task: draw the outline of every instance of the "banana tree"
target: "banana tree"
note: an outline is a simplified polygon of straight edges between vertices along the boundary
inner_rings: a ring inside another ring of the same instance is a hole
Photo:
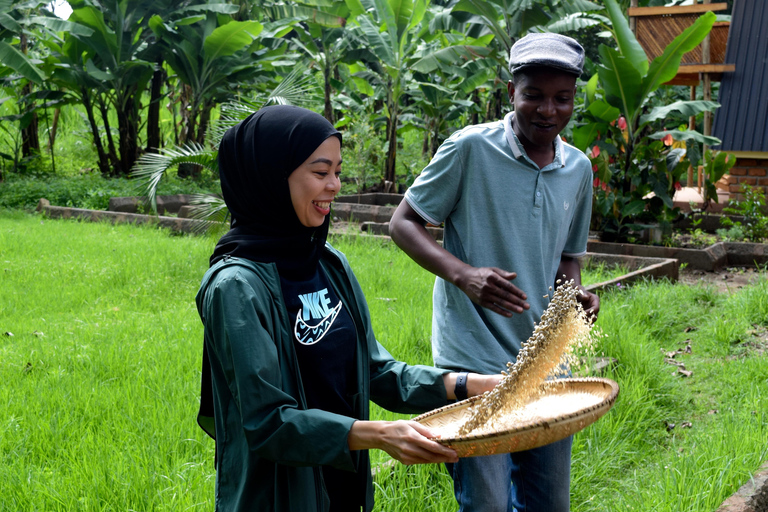
[[[115,144],[108,139],[112,136],[106,128],[107,109],[113,108],[117,118],[118,144],[118,158],[112,162],[114,174],[127,174],[139,154],[138,133],[140,122],[139,108],[142,95],[154,70],[154,63],[141,59],[139,53],[146,43],[146,21],[155,4],[149,1],[127,2],[88,0],[74,0],[69,2],[73,10],[68,20],[93,30],[90,35],[84,36],[78,33],[67,33],[64,45],[76,43],[86,51],[83,59],[85,72],[98,84],[96,99],[105,123],[105,130],[110,146]]]
[[[18,149],[25,158],[40,153],[38,133],[38,114],[42,109],[45,119],[48,123],[48,108],[53,107],[58,113],[58,107],[67,101],[67,94],[50,89],[51,62],[56,58],[48,54],[45,47],[51,39],[56,39],[56,34],[66,31],[88,33],[88,29],[58,18],[44,8],[45,2],[32,0],[22,2],[11,0],[0,0],[0,81],[11,84],[6,89],[16,102],[18,113],[2,117],[3,121],[18,122],[21,135]],[[55,169],[54,147],[57,117],[54,113],[53,126],[49,126],[48,148],[51,153],[52,163]],[[15,150],[10,159],[16,168],[20,162]]]
[[[187,107],[181,109],[183,120],[182,134],[179,140],[180,144],[195,142],[201,144],[204,140],[213,105],[230,95],[228,86],[237,87],[238,82],[248,83],[259,70],[259,58],[255,53],[260,45],[259,38],[265,26],[257,21],[228,21],[220,24],[221,18],[214,13],[209,12],[200,16],[165,20],[158,15],[151,16],[149,26],[165,50],[165,60],[189,92]]]
[[[146,125],[146,146],[145,151],[154,152],[165,144],[160,129],[160,109],[162,100],[165,94],[162,89],[167,86],[170,91],[175,90],[175,84],[169,84],[167,70],[165,64],[165,55],[169,49],[162,39],[158,39],[154,33],[149,33],[146,39],[146,45],[139,55],[141,59],[155,63],[149,89],[150,96],[147,104]],[[183,23],[200,20],[199,16],[208,12],[230,15],[238,12],[238,7],[233,5],[216,3],[198,3],[194,0],[156,0],[154,4],[153,14],[167,20],[173,20]]]
[[[422,25],[429,2],[425,0],[345,0],[350,10],[351,20],[360,27],[360,37],[365,47],[350,52],[347,58],[359,60],[366,65],[367,71],[357,75],[369,80],[385,98],[386,133],[387,155],[385,161],[384,180],[395,183],[400,105],[412,75],[407,64],[415,54],[422,40],[422,34],[428,32],[428,26]]]
[[[583,119],[587,122],[573,129],[574,144],[582,150],[589,148],[595,174],[595,211],[604,235],[623,239],[632,231],[650,222],[668,224],[678,213],[672,199],[680,178],[690,164],[697,165],[698,152],[693,150],[697,143],[716,144],[720,141],[692,130],[673,129],[666,125],[671,120],[680,119],[676,126],[691,116],[717,108],[717,103],[706,101],[678,101],[668,105],[653,105],[654,93],[676,75],[683,55],[697,46],[710,31],[716,17],[713,13],[707,13],[699,18],[668,45],[661,55],[650,61],[629,27],[627,20],[615,0],[605,0],[606,12],[618,49],[601,44],[599,48],[600,59],[597,74],[588,81]]]
[[[18,121],[21,134],[21,150],[23,157],[30,157],[40,153],[40,148],[38,134],[38,120],[35,102],[30,100],[34,96],[33,91],[35,86],[41,86],[45,75],[34,63],[28,54],[30,43],[35,41],[34,23],[29,20],[36,15],[43,2],[19,2],[11,0],[1,0],[0,5],[0,64],[7,67],[6,73],[0,68],[0,76],[9,72],[18,73],[21,77],[20,82],[14,83],[19,101],[20,114],[13,119]],[[18,45],[12,43],[18,40]]]
[[[479,113],[480,108],[476,100],[477,90],[491,90],[497,73],[491,60],[487,58],[492,51],[488,46],[493,36],[489,33],[478,39],[467,36],[461,31],[464,27],[439,14],[430,23],[430,30],[434,35],[429,44],[422,45],[416,60],[410,64],[415,80],[411,83],[409,95],[413,100],[416,110],[423,113],[421,127],[425,131],[423,153],[431,157],[451,130],[450,122],[456,120],[465,113]]]
[[[292,104],[306,107],[314,98],[309,92],[314,86],[314,79],[306,73],[307,69],[305,65],[298,65],[273,88],[265,95],[257,95],[253,101],[241,100],[222,103],[220,118],[211,124],[205,144],[198,143],[194,141],[172,148],[161,149],[156,153],[146,153],[138,159],[130,175],[143,185],[148,204],[157,214],[157,189],[160,182],[171,170],[185,164],[197,165],[209,170],[214,176],[218,176],[218,148],[220,141],[227,129],[233,126],[261,107],[273,104]],[[193,217],[209,221],[225,221],[228,215],[228,211],[219,195],[198,195],[193,198]]]
[[[343,89],[344,85],[340,79],[339,67],[347,52],[351,47],[351,40],[344,28],[349,10],[343,2],[328,3],[321,0],[307,0],[294,4],[281,3],[261,8],[273,20],[295,19],[297,23],[292,26],[298,37],[291,39],[291,43],[310,60],[310,67],[318,67],[322,70],[324,106],[324,117],[333,124],[337,123],[333,105],[334,92]]]

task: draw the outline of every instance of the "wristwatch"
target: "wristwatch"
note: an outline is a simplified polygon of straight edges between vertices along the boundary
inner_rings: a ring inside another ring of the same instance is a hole
[[[455,384],[454,393],[458,401],[460,401],[468,398],[467,386],[467,382],[468,372],[461,372],[457,375]]]

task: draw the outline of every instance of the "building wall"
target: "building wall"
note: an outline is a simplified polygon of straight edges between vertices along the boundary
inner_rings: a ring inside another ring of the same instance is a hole
[[[742,185],[745,184],[755,187],[761,187],[766,197],[766,203],[768,203],[768,159],[738,158],[727,179],[729,195],[730,201],[740,201],[744,199],[744,195],[742,192]]]

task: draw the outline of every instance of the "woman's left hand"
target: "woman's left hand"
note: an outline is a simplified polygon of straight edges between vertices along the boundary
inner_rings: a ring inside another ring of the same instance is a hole
[[[348,437],[348,443],[351,450],[355,450],[375,448],[381,449],[400,462],[407,465],[415,464],[457,462],[458,457],[455,451],[432,440],[437,435],[426,427],[415,421],[397,420],[399,421],[356,421],[353,425]]]

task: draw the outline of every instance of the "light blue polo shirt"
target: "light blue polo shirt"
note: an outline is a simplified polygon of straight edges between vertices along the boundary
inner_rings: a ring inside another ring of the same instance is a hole
[[[449,252],[475,267],[496,267],[518,273],[513,283],[527,294],[530,309],[507,318],[474,304],[460,289],[440,278],[436,279],[433,295],[432,347],[435,365],[442,368],[461,369],[484,373],[496,373],[504,369],[507,362],[514,361],[522,342],[528,339],[549,302],[545,296],[555,281],[561,255],[577,257],[586,253],[592,203],[592,174],[589,159],[580,151],[556,138],[554,162],[541,169],[529,158],[513,131],[511,123],[514,113],[509,113],[502,121],[470,126],[456,132],[444,142],[404,197],[410,205],[425,221],[437,225],[445,221],[443,245]]]

